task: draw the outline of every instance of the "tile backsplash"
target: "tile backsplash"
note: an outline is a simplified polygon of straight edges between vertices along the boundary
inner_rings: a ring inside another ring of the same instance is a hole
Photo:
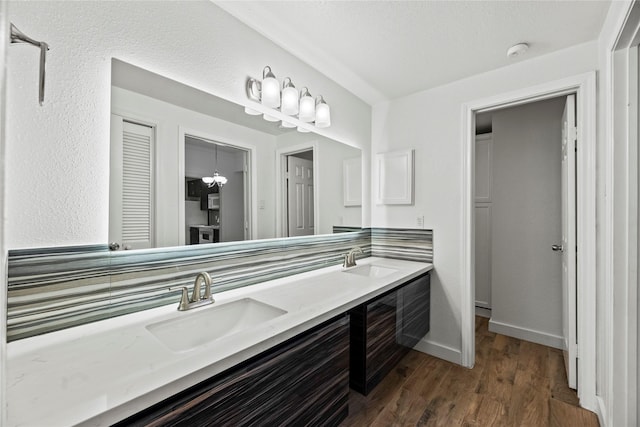
[[[431,262],[433,258],[432,230],[387,229],[379,228],[356,230],[337,227],[335,234],[281,239],[272,239],[131,251],[110,252],[107,245],[31,249],[9,251],[8,276],[7,338],[12,341],[168,304],[177,304],[180,297],[179,292],[168,291],[168,287],[185,286],[191,287],[197,272],[206,271],[212,275],[214,292],[247,286],[273,279],[341,263],[343,254],[356,245],[362,247],[364,257],[377,256]]]

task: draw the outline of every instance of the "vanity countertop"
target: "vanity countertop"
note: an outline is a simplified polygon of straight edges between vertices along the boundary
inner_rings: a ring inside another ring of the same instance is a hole
[[[337,265],[216,294],[216,304],[179,313],[176,304],[118,317],[9,343],[7,370],[8,426],[68,426],[73,425],[106,426],[125,418],[157,402],[235,365],[346,311],[408,280],[432,269],[432,264],[371,257],[358,260],[358,266],[373,264],[398,270],[383,277],[367,277],[343,272],[343,268]],[[175,352],[168,349],[145,328],[149,324],[194,313],[247,297],[283,309],[287,313],[251,328],[216,340],[189,351]]]

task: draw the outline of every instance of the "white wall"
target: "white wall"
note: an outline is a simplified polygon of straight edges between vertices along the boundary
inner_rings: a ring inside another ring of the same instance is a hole
[[[246,102],[245,80],[248,76],[259,77],[264,65],[270,65],[280,79],[286,74],[300,84],[307,85],[331,100],[332,126],[323,132],[336,140],[347,141],[368,151],[371,128],[370,107],[343,88],[235,19],[209,1],[151,2],[9,2],[9,20],[30,36],[47,41],[51,47],[47,59],[46,99],[43,108],[37,104],[38,54],[33,48],[12,48],[8,54],[7,115],[7,181],[6,185],[7,215],[6,241],[9,248],[106,243],[108,238],[109,126],[111,57],[117,58],[196,88],[235,102]]]
[[[492,241],[492,311],[490,328],[497,325],[502,333],[561,348],[562,344],[562,258],[560,253],[551,251],[551,245],[562,241],[561,219],[561,120],[565,101],[563,97],[497,111],[493,113],[492,126],[493,144]]]
[[[321,189],[319,201],[321,216],[319,222],[319,234],[332,233],[334,225],[361,226],[362,220],[362,208],[357,206],[344,206],[343,183],[343,160],[362,157],[361,150],[321,138],[318,141],[318,157],[321,168],[317,177],[320,183]]]
[[[156,247],[183,245],[179,232],[184,225],[180,220],[180,211],[184,206],[179,196],[179,190],[184,183],[179,173],[179,128],[184,128],[202,135],[207,135],[217,141],[249,144],[255,147],[256,172],[259,177],[256,191],[260,194],[274,194],[274,161],[275,137],[271,135],[225,121],[117,87],[113,87],[111,100],[113,113],[134,119],[145,119],[156,124],[156,182],[158,199],[156,205]],[[260,211],[255,238],[271,238],[275,236],[274,223],[274,207],[270,205],[269,209]]]
[[[417,216],[424,215],[425,228],[434,229],[434,270],[432,278],[432,322],[431,331],[421,344],[421,348],[460,363],[461,323],[462,249],[462,176],[463,164],[462,141],[462,104],[472,101],[597,69],[597,43],[590,42],[442,86],[388,102],[376,104],[373,109],[372,128],[372,154],[393,150],[415,148],[415,202],[413,206],[372,206],[372,226],[415,227]],[[371,177],[377,177],[377,171],[374,164]]]

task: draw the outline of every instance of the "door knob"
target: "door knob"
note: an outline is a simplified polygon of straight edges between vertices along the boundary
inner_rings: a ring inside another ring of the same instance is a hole
[[[564,246],[555,244],[551,246],[552,250],[555,251],[563,251],[563,247]]]

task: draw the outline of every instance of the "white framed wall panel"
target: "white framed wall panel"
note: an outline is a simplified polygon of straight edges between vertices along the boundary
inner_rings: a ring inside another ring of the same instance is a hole
[[[410,149],[376,154],[377,171],[378,169],[376,188],[376,204],[381,205],[408,205],[413,204],[413,195],[414,191],[413,187],[414,175],[413,167],[414,161],[414,150]]]
[[[492,154],[493,146],[491,134],[476,135],[475,172],[475,202],[487,203],[491,202],[492,190]]]
[[[344,206],[362,206],[362,159],[358,157],[356,158],[347,159],[343,161],[343,190]]]
[[[475,303],[476,307],[491,309],[491,268],[492,264],[491,253],[491,213],[492,206],[489,204],[483,204],[477,203],[475,207],[475,224],[476,228],[475,249],[476,258],[475,267]]]

